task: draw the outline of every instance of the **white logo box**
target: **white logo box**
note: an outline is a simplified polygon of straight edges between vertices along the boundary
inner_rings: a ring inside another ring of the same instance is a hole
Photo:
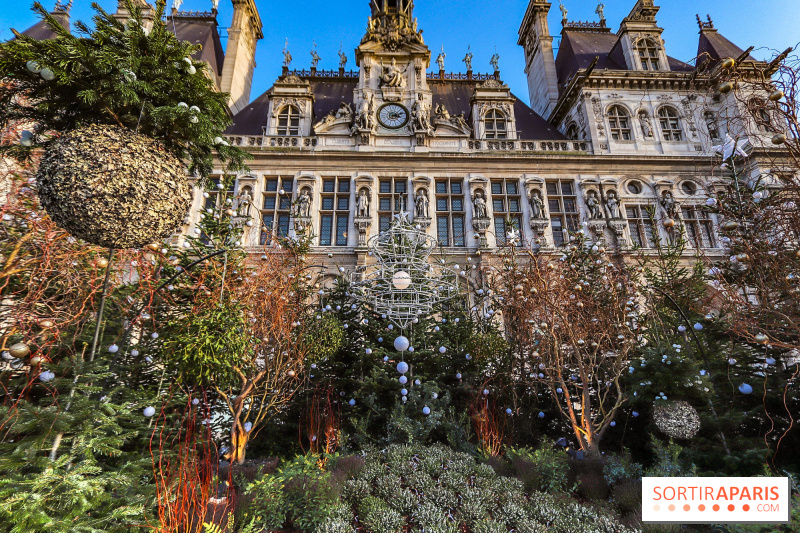
[[[731,523],[747,523],[790,524],[791,490],[789,477],[752,477],[748,478],[718,477],[644,477],[642,487],[642,510],[644,523],[714,524]]]

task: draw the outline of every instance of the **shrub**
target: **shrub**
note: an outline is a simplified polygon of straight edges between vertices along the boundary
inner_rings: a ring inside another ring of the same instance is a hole
[[[568,485],[568,475],[569,471],[568,456],[560,451],[548,446],[544,446],[537,449],[523,448],[509,450],[507,455],[511,462],[512,469],[519,480],[523,482],[526,491],[530,492],[537,491],[551,493],[567,491]]]
[[[607,483],[611,485],[619,481],[631,479],[641,479],[642,475],[642,466],[631,459],[630,454],[624,454],[607,456],[603,469],[604,476]]]
[[[467,530],[477,533],[491,533],[513,531],[520,533],[540,533],[545,531],[556,533],[630,533],[629,529],[605,514],[577,504],[571,498],[561,499],[539,492],[524,494],[525,484],[519,479],[498,476],[492,468],[470,456],[445,447],[392,446],[382,452],[373,451],[365,457],[365,466],[355,479],[345,482],[342,494],[348,506],[339,505],[328,511],[328,517],[316,531],[320,533],[351,533],[351,528],[370,533],[397,533],[405,527],[416,533],[456,533]],[[597,462],[593,471],[604,485],[601,463]],[[544,453],[535,456],[542,464],[546,457],[559,457]],[[409,472],[401,476],[395,475],[397,467]]]
[[[641,509],[642,484],[640,480],[631,479],[627,479],[616,484],[612,490],[612,502],[620,514],[624,515],[636,512]]]

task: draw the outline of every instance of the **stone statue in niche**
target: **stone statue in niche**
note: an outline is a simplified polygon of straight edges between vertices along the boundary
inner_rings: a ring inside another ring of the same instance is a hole
[[[487,215],[486,202],[481,192],[477,191],[473,199],[473,207],[474,217],[477,219],[481,219],[488,218]]]
[[[428,133],[432,133],[432,127],[430,121],[430,113],[427,105],[424,100],[424,95],[420,94],[413,106],[411,112],[412,123],[415,131],[424,131]]]
[[[244,187],[241,192],[237,199],[236,207],[238,215],[243,216],[248,215],[249,211],[249,207],[252,201],[252,196],[250,187]]]
[[[372,130],[375,124],[374,96],[371,94],[366,95],[361,104],[359,109],[359,113],[356,119],[356,126],[357,130]]]
[[[641,125],[642,132],[646,138],[653,138],[653,127],[651,119],[649,115],[645,111],[641,111],[638,115],[639,120]]]
[[[677,219],[678,204],[675,202],[674,197],[671,191],[664,191],[660,200],[659,201],[667,216],[674,219]]]
[[[429,214],[429,201],[426,189],[420,188],[417,192],[415,200],[415,217],[424,218],[428,218]]]
[[[588,192],[586,200],[586,204],[589,214],[589,218],[592,220],[603,220],[603,214],[601,205],[600,200],[596,192],[592,190]]]
[[[383,71],[381,77],[381,85],[385,87],[392,87],[401,88],[406,86],[406,80],[404,74],[405,72],[398,67],[396,59],[392,58],[391,64],[387,66],[383,66]]]
[[[529,202],[531,210],[531,219],[544,219],[546,216],[546,214],[543,200],[539,189],[532,190],[529,198]]]
[[[608,210],[609,216],[612,219],[620,219],[619,200],[615,191],[612,190],[607,193],[606,198],[606,206]]]
[[[370,217],[369,211],[370,201],[367,188],[362,188],[359,193],[357,201],[357,217]]]
[[[306,218],[310,217],[311,199],[308,189],[303,189],[297,200],[297,213],[300,218]]]

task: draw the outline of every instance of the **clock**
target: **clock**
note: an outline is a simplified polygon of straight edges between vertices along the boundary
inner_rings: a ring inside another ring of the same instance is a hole
[[[378,119],[383,126],[389,129],[397,129],[401,128],[407,124],[409,119],[409,114],[407,109],[402,105],[394,103],[389,103],[382,106],[378,111]]]

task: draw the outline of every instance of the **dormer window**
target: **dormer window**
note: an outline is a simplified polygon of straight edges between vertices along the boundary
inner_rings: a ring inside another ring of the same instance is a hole
[[[641,39],[637,46],[642,70],[650,70],[654,71],[659,70],[660,66],[659,53],[659,48],[652,39]]]
[[[283,108],[278,115],[277,129],[276,134],[280,136],[300,136],[300,115],[299,110],[295,107],[290,105]]]
[[[682,130],[679,115],[672,107],[663,107],[659,110],[658,115],[664,141],[682,141]]]
[[[484,118],[485,134],[485,139],[504,139],[508,138],[507,127],[507,120],[505,115],[500,110],[492,109],[487,112]]]
[[[619,140],[626,141],[632,140],[630,117],[626,109],[618,105],[610,107],[608,112],[609,122],[609,128],[612,140],[621,141]]]

